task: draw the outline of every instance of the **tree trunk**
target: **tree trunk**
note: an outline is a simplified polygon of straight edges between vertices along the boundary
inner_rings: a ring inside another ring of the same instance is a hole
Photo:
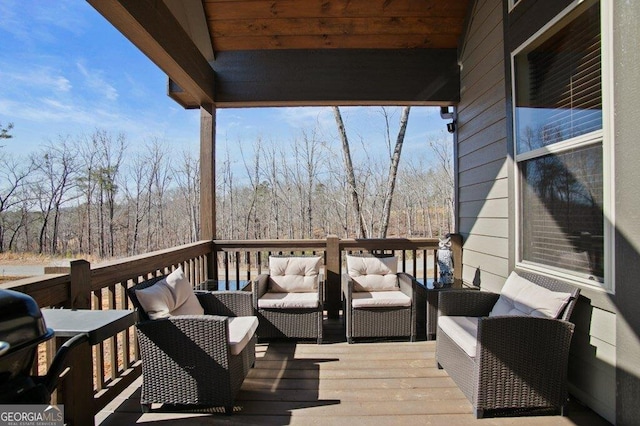
[[[410,111],[410,107],[403,107],[400,123],[400,127],[398,133],[394,150],[392,155],[387,184],[387,189],[385,195],[384,201],[382,221],[380,233],[380,238],[386,238],[389,223],[393,196],[400,158]]]
[[[347,182],[350,190],[352,202],[359,225],[360,238],[367,238],[367,232],[360,204],[359,199],[353,165],[350,152],[349,144],[346,132],[339,108],[337,107],[332,107],[333,109],[334,115],[342,143],[343,154],[347,178]]]

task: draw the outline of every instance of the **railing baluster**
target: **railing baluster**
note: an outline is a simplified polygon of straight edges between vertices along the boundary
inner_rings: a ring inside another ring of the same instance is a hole
[[[94,388],[99,391],[104,389],[104,345],[101,341],[99,344],[93,347],[94,365]],[[102,289],[98,290],[91,291],[92,297],[92,309],[99,310],[103,310],[102,299]]]
[[[224,264],[225,284],[225,290],[229,290],[229,253],[225,251],[224,254]]]
[[[262,274],[262,251],[258,251],[256,254],[257,266],[257,273],[258,275]]]
[[[412,262],[412,275],[417,278],[417,252],[414,248],[412,251],[412,257],[413,255]]]
[[[247,282],[248,284],[251,280],[251,258],[250,253],[251,252],[247,251],[245,253],[245,263],[247,267],[247,272],[246,279],[247,277]]]
[[[438,281],[438,275],[437,256],[437,249],[436,249],[434,250],[433,251],[433,266],[434,264],[433,273],[433,277],[434,283]]]
[[[423,272],[422,277],[425,287],[427,287],[428,279],[428,257],[429,255],[428,250],[422,250],[423,264]]]
[[[240,256],[240,252],[236,251],[235,254],[235,274],[236,290],[240,290],[240,261],[241,257]]]
[[[118,375],[119,368],[118,361],[118,357],[117,336],[113,336],[109,338],[110,354],[109,352],[111,365],[109,381],[115,379]],[[115,283],[114,285],[109,286],[107,291],[108,301],[108,309],[116,309],[116,294]]]

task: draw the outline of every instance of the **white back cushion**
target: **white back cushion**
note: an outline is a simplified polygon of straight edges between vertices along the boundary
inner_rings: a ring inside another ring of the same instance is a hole
[[[318,284],[319,274],[322,258],[318,256],[308,257],[281,257],[269,256],[269,291],[286,293],[291,292],[315,292],[318,288]]]
[[[150,319],[166,318],[175,315],[200,315],[204,314],[204,310],[197,299],[190,284],[181,267],[179,267],[166,277],[160,280],[153,285],[144,289],[134,291],[140,303],[140,304]]]
[[[394,291],[399,289],[397,277],[397,257],[393,256],[389,257],[368,257],[354,256],[346,255],[348,275],[353,279],[354,285],[354,291]]]
[[[571,293],[555,292],[534,283],[524,278],[519,276],[516,272],[512,272],[505,283],[501,291],[500,296],[493,308],[489,316],[516,315],[524,315],[537,317],[558,318],[571,297]]]

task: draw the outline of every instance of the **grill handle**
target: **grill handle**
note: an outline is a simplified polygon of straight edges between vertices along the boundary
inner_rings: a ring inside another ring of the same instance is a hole
[[[55,388],[56,388],[61,374],[64,370],[65,366],[65,358],[71,350],[79,345],[88,341],[89,337],[87,333],[83,333],[75,336],[66,341],[58,350],[42,383],[51,394]]]

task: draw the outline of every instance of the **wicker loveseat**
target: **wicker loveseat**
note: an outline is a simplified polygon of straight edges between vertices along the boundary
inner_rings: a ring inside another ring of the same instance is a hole
[[[409,337],[411,342],[416,340],[416,314],[419,286],[416,280],[409,274],[397,272],[397,257],[385,255],[362,254],[362,255],[346,255],[347,273],[342,275],[342,287],[344,303],[344,311],[347,343],[353,343],[355,338]]]
[[[254,308],[259,320],[257,334],[260,339],[280,338],[315,339],[318,344],[322,344],[323,332],[323,284],[323,277],[320,271],[322,256],[269,256],[269,274],[261,274],[252,282],[253,302]]]
[[[568,398],[567,377],[569,350],[574,327],[569,319],[579,295],[579,290],[561,281],[531,273],[520,271],[511,274],[500,294],[482,291],[468,291],[464,290],[441,292],[439,297],[436,360],[439,368],[444,368],[474,406],[476,417],[480,418],[494,410],[530,409],[557,409],[564,415]]]
[[[253,314],[250,292],[232,291],[195,291],[198,305],[193,304],[189,309],[200,310],[201,314],[185,314],[184,305],[173,314],[154,311],[151,315],[144,307],[149,305],[140,301],[150,298],[148,292],[154,293],[153,286],[165,285],[177,272],[179,276],[183,272],[179,269],[167,276],[152,278],[128,289],[128,294],[138,312],[137,335],[141,353],[143,381],[141,399],[142,412],[149,412],[152,403],[176,405],[196,405],[216,407],[224,407],[226,413],[232,413],[235,398],[245,378],[255,362],[255,354],[257,319]],[[157,291],[152,296],[157,298]]]

